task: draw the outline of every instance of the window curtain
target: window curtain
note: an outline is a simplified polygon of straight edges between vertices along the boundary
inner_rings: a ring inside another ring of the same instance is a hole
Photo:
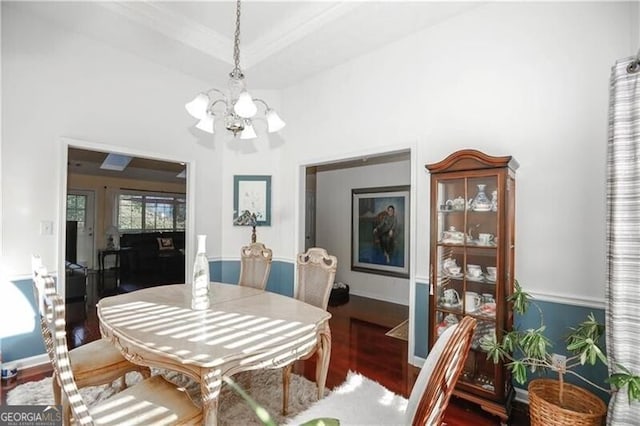
[[[610,374],[616,370],[616,364],[621,364],[635,373],[640,373],[640,294],[640,70],[639,58],[628,58],[617,62],[612,68],[610,83],[609,125],[607,157],[607,235],[606,338]],[[614,394],[610,400],[607,425],[638,425],[640,409],[640,403],[636,402],[630,406],[625,389]]]

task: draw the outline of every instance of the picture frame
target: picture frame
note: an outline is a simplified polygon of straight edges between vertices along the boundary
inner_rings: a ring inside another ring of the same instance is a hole
[[[351,270],[404,278],[409,278],[409,250],[410,188],[407,184],[403,186],[394,186],[352,189],[351,262]]]
[[[247,212],[255,215],[255,226],[271,226],[271,176],[265,175],[234,175],[234,214],[233,212],[234,225],[252,225],[237,219]]]

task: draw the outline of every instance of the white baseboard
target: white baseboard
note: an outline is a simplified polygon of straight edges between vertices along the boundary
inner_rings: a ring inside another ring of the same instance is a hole
[[[516,395],[515,396],[515,400],[517,401],[528,405],[529,404],[528,391],[524,389],[519,388],[515,388]]]
[[[50,363],[47,353],[34,356],[6,362],[3,364],[7,365],[11,364],[16,366],[20,370],[22,370],[39,366]]]

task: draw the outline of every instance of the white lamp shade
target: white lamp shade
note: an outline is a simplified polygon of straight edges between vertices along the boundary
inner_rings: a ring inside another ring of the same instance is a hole
[[[257,106],[253,101],[249,93],[246,90],[241,92],[234,106],[235,113],[244,118],[251,118],[256,114],[257,110]]]
[[[213,134],[214,132],[214,116],[208,113],[197,123],[196,128],[197,128],[208,133]]]
[[[253,139],[257,137],[257,136],[253,127],[251,123],[250,122],[245,124],[244,130],[242,131],[240,135],[240,139]]]
[[[205,93],[200,93],[191,101],[184,105],[188,113],[195,118],[200,119],[204,118],[207,114],[207,108],[210,101],[209,97]]]
[[[268,132],[272,133],[281,130],[286,124],[278,115],[274,110],[270,109],[266,111],[266,116],[268,127]]]

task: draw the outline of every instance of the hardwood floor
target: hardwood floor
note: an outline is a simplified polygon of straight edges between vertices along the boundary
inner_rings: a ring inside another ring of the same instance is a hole
[[[344,381],[349,370],[358,372],[380,383],[392,391],[405,396],[409,395],[419,369],[407,363],[407,342],[384,334],[408,317],[408,307],[351,295],[349,303],[339,306],[329,307],[332,317],[330,324],[332,336],[332,351],[327,383],[327,388],[333,388]],[[100,337],[95,310],[95,303],[100,297],[95,275],[90,275],[88,295],[89,303],[86,320],[68,325],[68,341],[70,347],[75,347]],[[454,397],[450,402],[445,419],[447,426],[491,426],[500,424],[499,419],[484,412],[477,406]],[[51,374],[50,369],[39,370],[35,369],[30,376],[19,375],[18,380],[8,385],[4,384],[1,393],[1,403],[6,405],[6,392],[15,385],[29,381],[38,380]],[[315,357],[295,364],[294,371],[314,381],[315,367]],[[529,426],[525,405],[514,404],[513,414],[509,424],[519,426]],[[107,276],[103,287],[108,290],[115,288]]]

